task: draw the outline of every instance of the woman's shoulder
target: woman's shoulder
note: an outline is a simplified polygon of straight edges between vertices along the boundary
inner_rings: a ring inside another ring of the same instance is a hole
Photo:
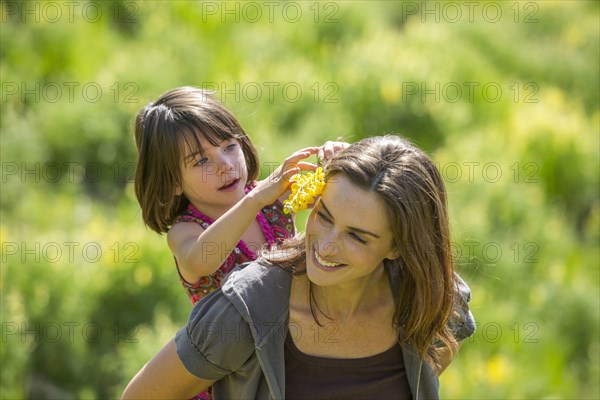
[[[198,377],[214,380],[219,379],[229,371],[235,371],[253,355],[255,346],[251,329],[238,311],[218,289],[202,299],[194,306],[187,325],[182,329],[178,331],[175,340],[179,356],[186,369]]]
[[[448,323],[455,337],[459,341],[461,341],[472,335],[475,332],[476,326],[474,317],[470,309],[469,304],[471,297],[471,291],[468,285],[458,273],[455,273],[455,280],[456,284],[454,302],[454,312]]]
[[[452,315],[448,322],[450,329],[457,340],[462,341],[475,333],[476,325],[475,320],[469,306],[471,299],[471,291],[468,285],[462,277],[455,271],[454,276],[455,287],[454,288],[454,302]],[[396,261],[386,260],[384,263],[389,278],[393,295],[397,300],[399,283],[402,278],[401,268],[396,263]]]
[[[178,333],[178,346],[192,346],[198,353],[205,354],[223,346],[225,340],[231,348],[236,348],[239,353],[243,353],[240,359],[245,359],[254,347],[271,337],[279,326],[285,323],[288,308],[291,277],[290,273],[276,266],[272,266],[262,262],[251,262],[236,267],[228,276],[222,287],[199,301],[190,315],[187,327]],[[222,360],[214,361],[218,364],[226,362],[226,356]],[[233,357],[228,350],[228,357]],[[230,338],[235,344],[229,343]]]
[[[263,303],[283,297],[289,297],[289,291],[291,280],[291,273],[275,265],[273,265],[259,258],[258,260],[242,264],[233,269],[223,280],[221,290],[228,299],[233,302],[240,301],[246,305],[252,305],[256,303]]]

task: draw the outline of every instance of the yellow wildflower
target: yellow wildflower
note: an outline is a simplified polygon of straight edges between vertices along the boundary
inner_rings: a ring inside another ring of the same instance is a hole
[[[305,175],[299,174],[294,175],[290,179],[292,183],[291,188],[292,192],[286,201],[284,201],[284,212],[286,213],[297,212],[306,209],[308,205],[313,204],[316,196],[321,194],[325,186],[324,173],[322,167],[318,167],[314,173],[310,172]]]

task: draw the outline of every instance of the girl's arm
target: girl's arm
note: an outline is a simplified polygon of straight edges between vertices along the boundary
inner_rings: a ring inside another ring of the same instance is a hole
[[[205,380],[198,378],[189,372],[182,364],[177,354],[175,340],[170,340],[161,351],[140,370],[127,386],[122,396],[122,399],[173,399],[177,398],[188,399],[205,390],[212,385],[214,381]]]
[[[289,178],[304,169],[315,168],[312,164],[299,161],[317,152],[318,147],[311,147],[296,152],[286,159],[283,164],[272,173],[269,177],[262,181],[240,201],[214,222],[211,226],[204,230],[195,223],[177,223],[169,231],[167,237],[169,246],[177,259],[181,275],[189,282],[195,282],[203,276],[210,275],[216,271],[235,247],[258,213],[265,206],[273,203],[287,188]]]

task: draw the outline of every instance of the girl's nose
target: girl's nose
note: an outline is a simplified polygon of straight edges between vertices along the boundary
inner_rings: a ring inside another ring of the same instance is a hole
[[[226,157],[222,157],[220,161],[219,162],[219,168],[221,173],[228,172],[234,169],[235,165],[235,163],[230,158]]]

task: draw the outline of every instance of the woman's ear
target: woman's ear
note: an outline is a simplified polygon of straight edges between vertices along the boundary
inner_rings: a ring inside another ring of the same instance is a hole
[[[175,195],[177,196],[181,196],[183,193],[182,189],[180,185],[177,185],[175,188]]]
[[[389,260],[394,260],[400,257],[400,251],[395,246],[388,254],[386,258],[391,259]]]

